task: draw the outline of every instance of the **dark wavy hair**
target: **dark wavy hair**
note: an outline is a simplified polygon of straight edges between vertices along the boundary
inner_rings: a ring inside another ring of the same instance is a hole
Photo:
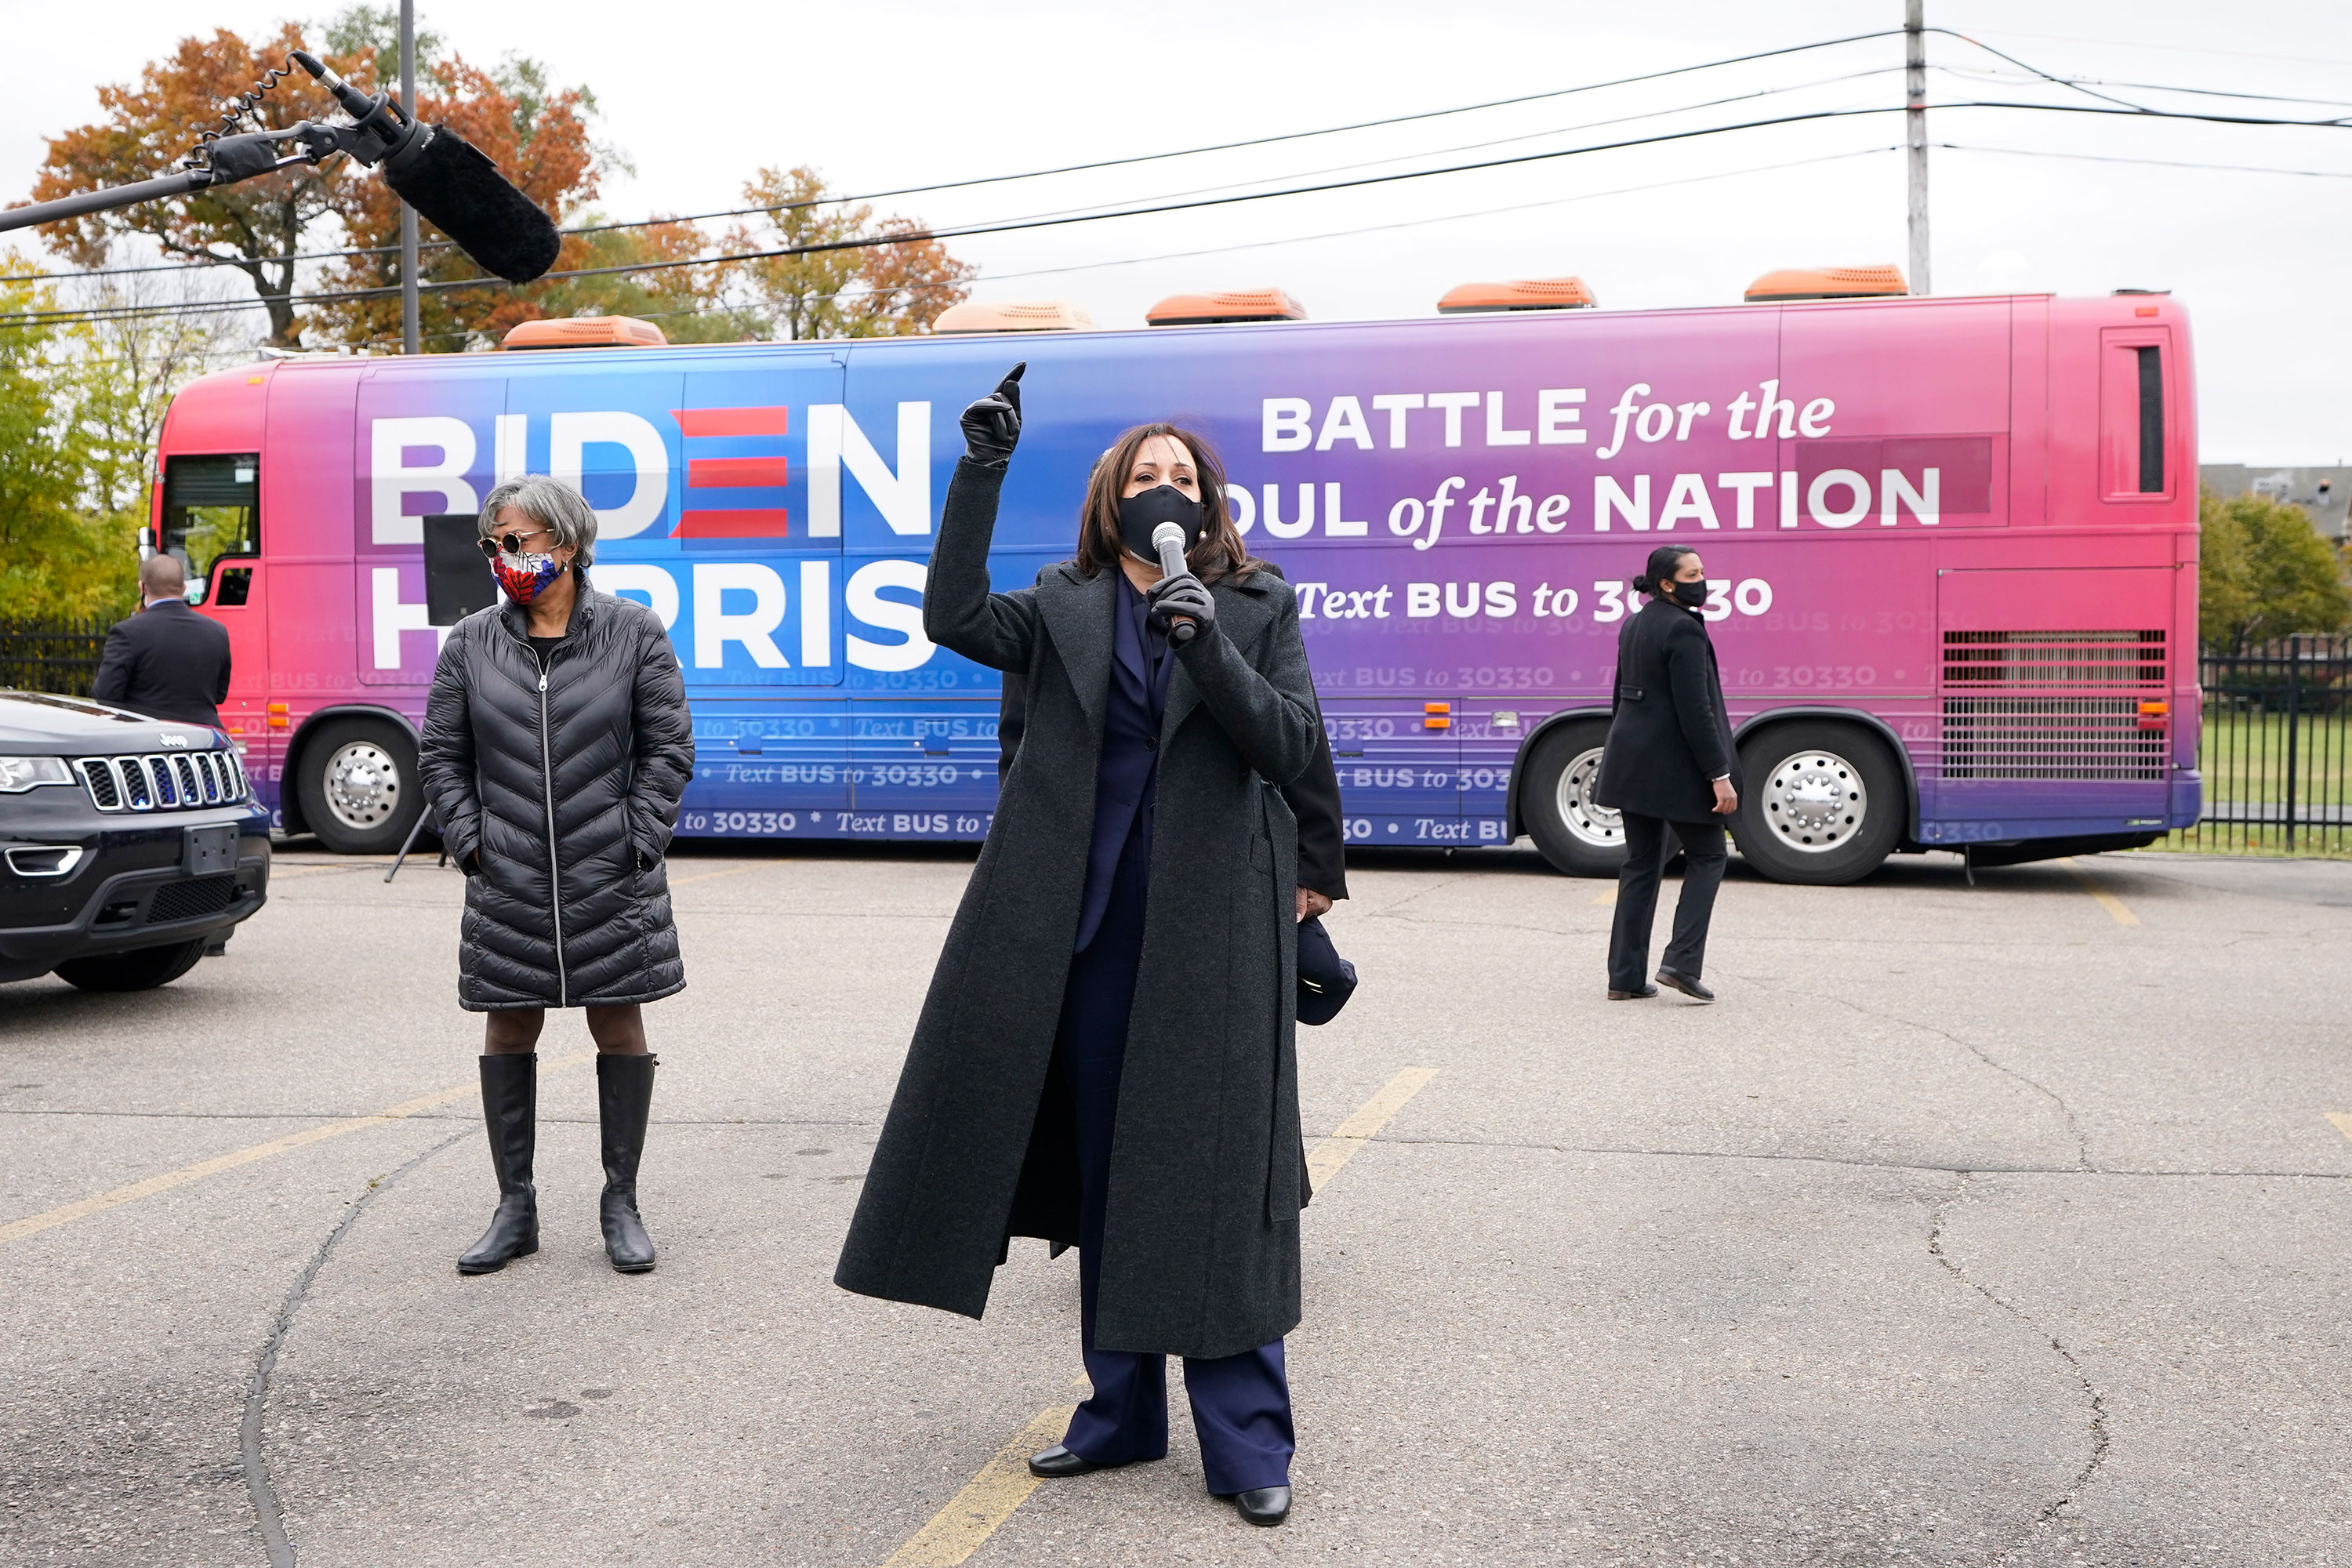
[[[1677,544],[1667,544],[1655,547],[1647,558],[1644,575],[1631,580],[1631,586],[1639,594],[1654,596],[1658,593],[1657,584],[1661,578],[1670,576],[1678,570],[1680,559],[1698,553],[1695,548]]]
[[[1190,452],[1200,488],[1204,523],[1200,538],[1186,553],[1187,565],[1204,584],[1244,578],[1265,563],[1250,555],[1234,520],[1224,494],[1227,475],[1207,437],[1163,421],[1137,426],[1122,433],[1095,465],[1080,511],[1076,562],[1090,578],[1117,566],[1125,552],[1120,535],[1119,516],[1121,495],[1141,445],[1154,437],[1167,437],[1181,442]]]

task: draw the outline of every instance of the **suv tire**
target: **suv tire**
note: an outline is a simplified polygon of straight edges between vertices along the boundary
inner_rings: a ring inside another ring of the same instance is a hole
[[[1859,880],[1875,871],[1894,849],[1906,825],[1906,793],[1902,774],[1882,739],[1860,726],[1829,720],[1776,724],[1739,747],[1746,785],[1733,826],[1743,858],[1773,881],[1808,885],[1841,885]]]
[[[425,808],[415,742],[404,728],[382,720],[353,718],[327,721],[305,744],[296,785],[305,824],[327,849],[341,854],[390,854],[399,849]]]
[[[1547,862],[1564,875],[1591,878],[1616,878],[1624,861],[1623,831],[1616,812],[1591,803],[1590,795],[1609,725],[1605,718],[1566,722],[1542,733],[1528,755],[1519,792],[1520,819]]]
[[[190,941],[75,959],[57,966],[54,973],[79,990],[100,993],[124,993],[152,989],[183,976],[200,961],[209,938],[198,938]]]

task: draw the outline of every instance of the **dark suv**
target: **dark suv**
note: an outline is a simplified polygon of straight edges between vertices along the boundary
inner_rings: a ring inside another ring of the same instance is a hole
[[[87,991],[134,991],[163,984],[186,973],[266,900],[269,866],[268,812],[256,805],[237,753],[226,733],[207,726],[158,721],[68,697],[0,689],[0,981],[20,980],[49,972]]]

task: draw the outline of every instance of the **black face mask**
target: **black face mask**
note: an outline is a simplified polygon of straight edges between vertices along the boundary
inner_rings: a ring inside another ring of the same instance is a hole
[[[1203,506],[1171,485],[1163,484],[1121,500],[1118,513],[1122,546],[1140,559],[1157,563],[1159,557],[1151,540],[1152,533],[1161,523],[1173,522],[1183,528],[1186,552],[1200,541],[1203,527]]]
[[[1675,582],[1672,587],[1672,597],[1676,604],[1694,610],[1703,607],[1707,599],[1708,584],[1704,578],[1696,581]]]

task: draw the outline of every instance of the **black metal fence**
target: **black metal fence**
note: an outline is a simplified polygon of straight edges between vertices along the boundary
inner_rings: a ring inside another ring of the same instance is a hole
[[[89,695],[100,663],[110,620],[101,617],[84,620],[0,620],[0,687],[82,696]]]
[[[2242,651],[2204,650],[2200,671],[2205,702],[2199,763],[2204,784],[2204,815],[2197,827],[2168,836],[2156,847],[2232,854],[2352,855],[2352,637],[2301,635]]]

